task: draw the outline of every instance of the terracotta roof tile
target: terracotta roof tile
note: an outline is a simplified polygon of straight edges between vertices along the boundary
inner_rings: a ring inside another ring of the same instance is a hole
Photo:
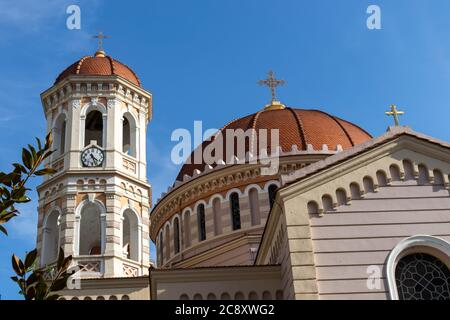
[[[67,77],[71,75],[103,76],[113,75],[117,75],[122,77],[128,80],[137,86],[141,86],[140,80],[134,72],[126,65],[116,60],[109,56],[86,56],[79,60],[74,63],[64,70],[56,79],[55,84],[61,81]]]

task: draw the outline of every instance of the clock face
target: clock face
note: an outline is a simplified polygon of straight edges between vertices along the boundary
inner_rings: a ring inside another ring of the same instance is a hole
[[[85,150],[84,150],[82,154],[81,155],[81,159],[83,166],[88,167],[97,167],[102,165],[104,159],[104,155],[102,150],[96,147],[91,147]]]

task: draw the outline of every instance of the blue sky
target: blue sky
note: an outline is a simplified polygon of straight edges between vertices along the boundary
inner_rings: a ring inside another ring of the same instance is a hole
[[[381,1],[348,0],[344,1],[320,0],[178,0],[123,1],[0,0],[0,170],[9,170],[10,163],[19,160],[22,146],[45,134],[45,122],[39,94],[52,85],[59,72],[82,56],[95,53],[96,44],[90,36],[100,30],[113,37],[104,44],[107,53],[132,67],[139,76],[145,88],[154,94],[154,116],[148,128],[148,175],[153,188],[154,201],[173,181],[179,168],[170,162],[170,152],[174,144],[169,138],[175,128],[193,129],[194,120],[203,120],[203,128],[219,128],[232,119],[255,112],[263,107],[269,99],[269,91],[255,84],[271,69],[288,83],[278,91],[280,100],[290,107],[320,109],[358,124],[375,136],[382,134],[393,121],[383,114],[389,104],[394,103],[407,112],[400,121],[415,130],[450,142],[449,120],[450,116],[450,2],[446,0],[420,1],[409,0]],[[20,207],[22,214],[8,224],[10,237],[0,236],[0,293],[3,299],[18,298],[17,289],[11,281],[10,257],[13,252],[22,255],[34,247],[36,238],[37,202],[33,201]],[[368,30],[366,26],[366,9],[371,3],[381,6],[382,30]],[[81,7],[81,30],[67,30],[66,25],[66,7],[75,3]],[[34,188],[41,181],[36,179],[30,187]]]

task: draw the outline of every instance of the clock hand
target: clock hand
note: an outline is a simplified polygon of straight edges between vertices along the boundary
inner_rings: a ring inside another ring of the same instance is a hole
[[[90,154],[90,155],[94,162],[98,162],[98,159],[97,158],[92,155],[94,154]]]

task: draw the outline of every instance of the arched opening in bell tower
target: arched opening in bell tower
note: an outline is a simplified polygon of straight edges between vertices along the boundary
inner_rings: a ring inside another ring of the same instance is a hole
[[[133,116],[128,112],[123,115],[122,130],[122,152],[136,158],[136,123]]]
[[[91,141],[96,141],[96,144],[101,147],[103,146],[103,117],[102,113],[96,110],[92,110],[87,114],[85,122],[85,141],[84,146],[90,145]]]
[[[132,210],[128,209],[123,212],[122,237],[122,248],[124,257],[135,261],[139,261],[139,223],[138,218]]]
[[[93,203],[89,203],[84,206],[81,210],[80,218],[79,241],[79,255],[95,255],[102,254],[101,235],[101,214],[100,210],[97,205]]]
[[[66,147],[66,118],[65,114],[60,114],[55,122],[53,130],[53,145],[55,150],[57,150],[56,153],[57,156],[64,154]]]
[[[43,232],[43,236],[42,257],[41,265],[45,265],[50,264],[56,261],[58,255],[59,243],[59,211],[52,211],[47,217],[44,224]]]

